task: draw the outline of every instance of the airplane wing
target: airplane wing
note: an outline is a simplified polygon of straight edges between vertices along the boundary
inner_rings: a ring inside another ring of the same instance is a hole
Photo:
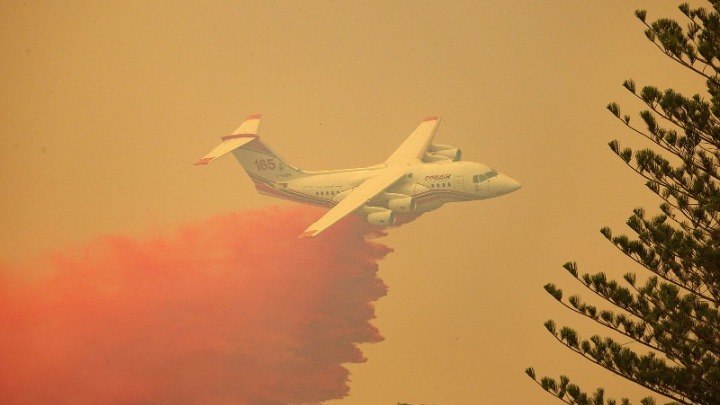
[[[223,136],[222,138],[223,142],[207,154],[194,163],[196,165],[207,164],[257,138],[257,136],[261,121],[261,116],[258,114],[248,116],[244,122],[234,131],[232,135]]]
[[[315,236],[358,208],[363,205],[369,200],[381,193],[399,179],[405,175],[405,167],[392,167],[382,170],[381,174],[368,179],[350,193],[334,207],[318,220],[307,228],[300,236],[302,238]]]
[[[431,117],[424,119],[416,129],[386,161],[386,165],[396,165],[409,163],[422,159],[436,132],[440,122],[440,117]]]

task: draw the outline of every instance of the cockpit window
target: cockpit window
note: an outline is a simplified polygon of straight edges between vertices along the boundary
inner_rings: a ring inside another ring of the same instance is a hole
[[[497,171],[493,170],[489,171],[484,174],[488,179],[494,177],[496,177],[498,175]]]
[[[479,174],[481,175],[477,175],[473,176],[473,182],[476,183],[485,181],[488,177],[487,178],[485,174]]]

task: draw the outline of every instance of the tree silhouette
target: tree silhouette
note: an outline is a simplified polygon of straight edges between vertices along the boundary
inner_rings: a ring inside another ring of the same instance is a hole
[[[635,236],[615,236],[608,227],[600,232],[623,253],[645,269],[639,277],[632,273],[625,274],[624,282],[608,279],[604,273],[581,274],[574,262],[563,266],[583,286],[605,301],[606,310],[586,303],[578,295],[563,299],[562,290],[553,284],[545,284],[546,291],[566,307],[639,344],[632,345],[638,352],[610,337],[593,336],[585,340],[571,327],[558,327],[552,319],[545,323],[547,330],[570,350],[622,377],[682,404],[720,404],[720,70],[720,0],[711,0],[711,8],[691,8],[686,2],[678,7],[687,20],[685,29],[676,20],[663,18],[648,24],[645,10],[636,10],[635,15],[645,26],[646,38],[672,60],[705,79],[708,93],[687,97],[670,88],[663,90],[653,86],[638,88],[633,80],[624,81],[623,86],[648,107],[639,113],[641,125],[632,124],[630,115],[623,115],[615,102],[606,107],[623,125],[652,143],[652,148],[637,150],[621,148],[617,141],[610,142],[609,147],[629,167],[646,180],[646,186],[662,199],[658,215],[649,217],[642,208],[636,208],[626,222]],[[584,392],[564,375],[557,379],[546,377],[538,378],[532,367],[525,372],[546,391],[568,404],[631,404],[627,398],[617,401],[604,398],[604,389],[598,388],[592,395]],[[652,396],[641,399],[641,404],[655,404]]]

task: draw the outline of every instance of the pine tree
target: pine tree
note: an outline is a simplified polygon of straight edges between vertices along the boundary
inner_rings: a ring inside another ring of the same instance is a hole
[[[686,30],[675,20],[663,18],[648,24],[645,10],[639,10],[634,14],[645,26],[646,38],[672,60],[706,80],[707,93],[687,97],[670,88],[662,90],[651,85],[638,89],[632,80],[624,81],[624,87],[648,107],[639,113],[641,124],[631,123],[630,115],[622,115],[616,102],[609,104],[608,109],[623,125],[652,143],[652,148],[637,150],[622,148],[616,140],[609,143],[610,148],[629,167],[646,180],[646,186],[662,199],[658,215],[648,216],[642,208],[636,209],[626,222],[635,236],[614,236],[608,227],[600,231],[620,251],[644,268],[639,276],[633,273],[626,274],[623,281],[610,280],[604,273],[581,274],[574,262],[563,266],[578,282],[604,301],[603,308],[587,304],[576,294],[564,300],[562,290],[553,284],[545,284],[546,291],[569,309],[608,328],[635,344],[628,346],[611,337],[593,336],[585,340],[571,327],[558,327],[552,319],[545,323],[547,330],[567,348],[614,373],[681,404],[720,404],[720,15],[720,0],[711,0],[711,8],[691,8],[686,2],[678,7],[688,20]],[[592,395],[584,392],[564,375],[557,379],[546,377],[538,378],[532,367],[525,372],[548,392],[568,404],[630,404],[626,397],[619,401],[604,399],[604,389],[598,388]],[[641,404],[655,404],[655,399],[651,395],[641,400]]]

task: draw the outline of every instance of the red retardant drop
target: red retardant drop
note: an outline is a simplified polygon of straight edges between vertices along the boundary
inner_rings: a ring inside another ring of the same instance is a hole
[[[350,216],[314,239],[297,239],[305,227],[323,214],[321,210],[305,207],[287,207],[224,215],[181,227],[175,231],[139,240],[118,236],[104,237],[69,252],[48,255],[32,265],[0,268],[0,404],[288,404],[313,403],[344,397],[348,392],[348,372],[342,364],[366,361],[356,345],[383,340],[370,321],[374,316],[373,302],[386,294],[386,285],[377,277],[378,263],[392,249],[367,239],[379,234],[359,217]]]

